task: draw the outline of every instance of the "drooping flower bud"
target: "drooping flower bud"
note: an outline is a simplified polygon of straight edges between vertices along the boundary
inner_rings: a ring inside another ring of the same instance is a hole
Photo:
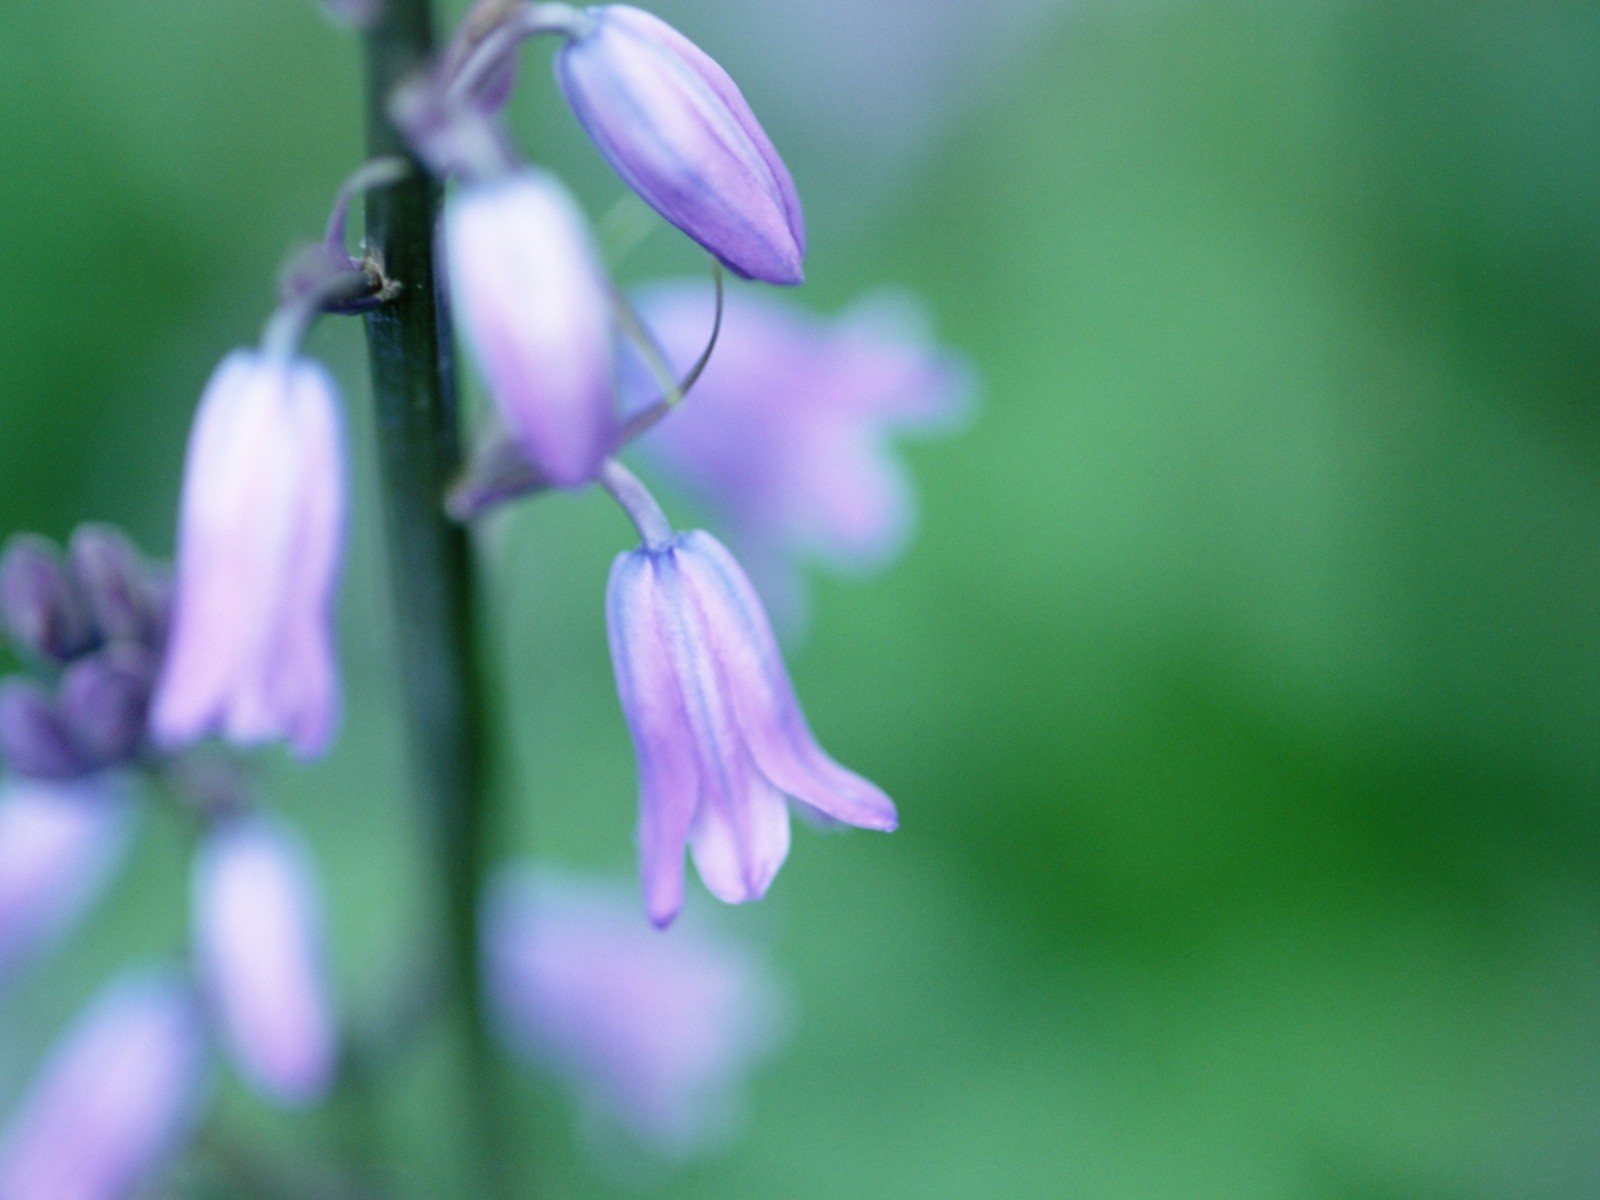
[[[269,1098],[294,1106],[324,1096],[333,1079],[337,1045],[324,962],[321,901],[309,855],[298,837],[282,823],[257,815],[221,823],[202,847],[193,869],[192,908],[195,944],[206,994],[231,1057],[249,1082]]]
[[[638,842],[646,908],[658,926],[669,923],[681,907],[686,843],[708,890],[728,904],[760,899],[789,852],[788,796],[832,821],[887,832],[898,824],[894,805],[878,787],[835,762],[816,742],[801,712],[760,601],[732,555],[706,532],[692,531],[618,556],[606,592],[608,631],[621,704],[636,747],[640,787]]]
[[[737,1111],[745,1075],[776,1048],[783,1032],[784,1000],[763,958],[752,948],[690,923],[666,937],[642,922],[621,889],[599,880],[527,868],[504,871],[493,880],[485,896],[484,944],[489,996],[502,1036],[531,1060],[562,1075],[595,1114],[618,1124],[659,1151],[681,1156],[702,1148],[724,1132]]]
[[[104,776],[77,783],[55,784],[14,778],[0,785],[0,984],[4,983],[26,959],[64,933],[103,888],[126,845],[130,811],[119,786]]]
[[[8,1200],[124,1200],[151,1179],[184,1141],[193,1125],[204,1086],[203,1034],[189,991],[175,977],[154,972],[126,975],[108,987],[64,1036],[0,1140],[0,1196]]]
[[[142,743],[146,730],[149,700],[157,666],[155,656],[139,644],[115,643],[76,661],[65,671],[60,684],[58,702],[63,721],[79,753],[96,767],[114,766],[131,757]]]
[[[619,427],[613,400],[611,303],[605,277],[581,212],[563,186],[546,172],[531,168],[462,187],[447,203],[444,225],[452,297],[465,337],[483,371],[497,409],[526,456],[548,482],[560,487],[589,483],[615,445]]]
[[[67,780],[77,778],[93,768],[93,760],[78,749],[57,699],[38,683],[16,676],[0,678],[0,757],[17,775],[42,780]]]
[[[65,661],[87,649],[93,642],[93,630],[82,600],[55,547],[46,539],[21,533],[12,537],[0,558],[0,616],[6,632],[19,651],[44,659]]]
[[[345,480],[337,394],[333,381],[319,365],[305,359],[239,349],[223,360],[204,391],[191,433],[185,467],[178,537],[175,590],[168,646],[152,704],[151,731],[160,744],[174,748],[215,732],[240,745],[285,738],[303,758],[323,752],[333,734],[338,689],[332,637],[333,597],[343,543]]]
[[[806,232],[798,196],[788,171],[732,79],[710,57],[659,18],[628,5],[609,5],[583,10],[591,22],[564,45],[556,62],[559,83],[578,120],[614,171],[655,210],[740,276],[777,284],[800,284]]]
[[[159,646],[163,635],[158,579],[130,539],[116,527],[101,523],[84,523],[75,530],[69,542],[68,557],[87,610],[99,634],[107,640]]]

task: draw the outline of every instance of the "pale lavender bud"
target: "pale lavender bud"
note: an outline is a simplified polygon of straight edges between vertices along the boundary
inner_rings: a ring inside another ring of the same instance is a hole
[[[642,444],[652,460],[713,514],[776,614],[792,618],[805,606],[797,565],[813,559],[845,573],[881,569],[904,549],[915,522],[915,493],[895,451],[895,439],[943,432],[959,424],[971,409],[974,371],[962,357],[932,340],[926,315],[911,297],[893,293],[872,294],[836,318],[822,318],[773,293],[735,288],[727,292],[718,344],[688,400]],[[685,373],[700,354],[713,319],[713,296],[703,280],[656,285],[638,298],[641,314],[674,372]],[[641,368],[624,372],[624,394],[633,407],[648,403],[659,389]]]
[[[104,639],[158,645],[163,632],[150,570],[136,547],[119,529],[107,524],[87,523],[75,529],[68,547],[69,561],[85,605],[95,627]]]
[[[0,617],[13,644],[22,652],[41,658],[64,662],[88,648],[93,642],[93,631],[82,601],[54,546],[46,539],[21,533],[10,539],[0,560]]]
[[[228,1052],[248,1082],[271,1099],[290,1105],[303,1105],[324,1096],[332,1082],[336,1056],[336,1037],[324,961],[322,905],[310,856],[298,836],[279,822],[257,815],[222,823],[209,835],[195,862],[192,890],[192,915],[196,950],[206,995]]]
[[[76,747],[85,758],[99,767],[122,763],[136,752],[144,739],[150,695],[158,665],[152,653],[141,646],[115,642],[100,651],[80,659],[68,667],[61,680],[58,702],[62,718]]]
[[[606,279],[581,212],[561,184],[546,172],[530,169],[460,188],[447,203],[444,224],[452,296],[466,339],[482,369],[497,409],[525,455],[550,484],[576,487],[590,481],[615,445],[619,428],[613,400],[611,302]]]
[[[636,747],[640,788],[638,837],[641,876],[648,913],[659,926],[669,923],[682,906],[686,843],[708,890],[727,903],[761,899],[788,852],[790,834],[786,796],[836,822],[888,832],[898,824],[894,805],[879,788],[835,762],[818,746],[800,710],[760,601],[733,557],[708,533],[694,531],[618,556],[611,573],[607,596],[608,631],[621,703]]]
[[[54,783],[17,779],[0,784],[0,984],[6,981],[28,958],[66,932],[100,892],[120,858],[127,841],[130,810],[120,787],[107,777],[96,777],[76,783]]]
[[[746,1074],[777,1047],[785,1023],[783,998],[762,958],[752,949],[689,923],[665,936],[641,921],[622,890],[604,882],[520,868],[504,872],[493,881],[485,897],[484,944],[489,996],[502,1036],[529,1059],[563,1075],[595,1115],[619,1125],[664,1153],[684,1154],[703,1148],[725,1131],[737,1111]]]
[[[556,66],[560,85],[579,122],[616,172],[654,209],[739,275],[778,284],[798,284],[803,278],[805,231],[799,199],[788,171],[730,76],[706,54],[659,18],[631,6],[609,5],[583,10],[590,22],[559,51]]]
[[[16,676],[0,679],[0,757],[19,775],[36,779],[65,780],[79,777],[91,769],[94,762],[78,748],[57,700],[40,685]]]
[[[333,601],[343,542],[345,484],[338,395],[334,383],[318,363],[239,349],[220,363],[200,402],[188,445],[178,536],[175,591],[168,648],[152,702],[150,728],[157,742],[172,749],[214,732],[240,745],[286,738],[303,758],[322,753],[332,736],[337,710],[337,674],[332,641]]]
[[[0,1141],[0,1197],[4,1200],[123,1200],[145,1185],[180,1147],[192,1129],[204,1088],[203,1033],[189,991],[170,974],[149,972],[125,976],[105,989],[62,1039]]]

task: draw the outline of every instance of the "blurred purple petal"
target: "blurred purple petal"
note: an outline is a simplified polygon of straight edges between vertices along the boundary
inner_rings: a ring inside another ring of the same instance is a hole
[[[142,1187],[183,1143],[196,1118],[204,1082],[202,1029],[188,989],[166,973],[142,973],[125,976],[107,988],[64,1036],[0,1140],[0,1197],[4,1200],[121,1200]]]
[[[159,580],[129,538],[113,525],[92,522],[80,525],[71,536],[68,552],[69,561],[85,605],[99,634],[107,640],[136,643],[155,648],[161,646],[165,633],[159,595]]]
[[[0,677],[0,758],[19,776],[43,780],[65,781],[82,777],[93,769],[95,763],[76,743],[57,697],[36,681],[20,676]]]
[[[612,313],[608,286],[582,214],[563,186],[546,172],[527,169],[509,176],[466,186],[452,196],[446,208],[444,228],[452,296],[466,340],[474,352],[500,414],[526,456],[550,483],[563,487],[589,483],[614,446],[619,427],[613,399]]]
[[[837,319],[819,318],[780,297],[730,288],[716,352],[684,404],[652,432],[644,446],[652,461],[722,520],[734,546],[781,615],[794,603],[794,566],[813,558],[841,571],[867,571],[883,567],[902,551],[915,522],[915,494],[892,448],[895,436],[941,432],[959,423],[970,407],[973,374],[964,360],[930,342],[919,309],[907,298],[885,293],[871,296]],[[640,296],[641,313],[675,371],[686,371],[703,349],[713,318],[713,293],[704,282],[659,285]],[[657,389],[638,363],[629,364],[623,387],[631,408],[645,404]]]
[[[683,1155],[701,1149],[725,1133],[737,1113],[745,1075],[775,1050],[784,1026],[784,1001],[763,960],[755,951],[689,924],[664,935],[641,921],[622,887],[552,872],[524,869],[502,872],[486,895],[485,942],[491,1001],[505,1038],[529,1058],[562,1074],[593,1110],[663,1152]]]
[[[287,738],[303,758],[322,753],[333,733],[338,693],[332,638],[332,606],[343,540],[345,480],[337,393],[333,382],[318,364],[240,350],[226,357],[202,396],[188,448],[178,542],[176,587],[170,644],[152,706],[151,730],[162,745],[177,747],[214,732],[242,745]]]
[[[9,540],[0,556],[0,620],[11,642],[21,653],[65,662],[93,644],[93,630],[84,603],[55,546],[45,538],[20,533]]]
[[[54,783],[14,779],[0,785],[0,985],[32,955],[65,933],[102,891],[126,848],[131,812],[121,786],[107,777],[72,783]]]
[[[665,544],[621,554],[614,564],[607,594],[608,630],[621,704],[637,749],[640,783],[640,869],[649,915],[660,926],[672,921],[681,903],[685,842],[709,891],[728,903],[761,899],[790,849],[786,794],[842,822],[884,831],[896,827],[895,807],[878,788],[834,762],[814,740],[801,713],[760,602],[732,557],[711,535],[695,530]]]
[[[779,284],[800,283],[806,236],[799,200],[788,171],[729,75],[704,52],[655,16],[624,4],[586,9],[593,25],[558,52],[558,82],[578,119],[604,157],[629,186],[664,217],[741,276]]]
[[[290,1105],[306,1104],[325,1095],[332,1081],[336,1057],[336,1038],[325,965],[322,905],[310,856],[299,838],[283,824],[259,815],[222,823],[201,847],[194,868],[192,914],[197,957],[207,997],[226,1047],[248,1081],[271,1099]]]

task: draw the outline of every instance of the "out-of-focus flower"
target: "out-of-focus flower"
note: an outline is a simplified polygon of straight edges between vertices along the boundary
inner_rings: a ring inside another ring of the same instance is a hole
[[[915,522],[915,493],[892,447],[896,435],[934,433],[955,426],[969,409],[974,374],[964,359],[930,341],[923,313],[908,296],[873,294],[836,319],[820,318],[779,297],[735,288],[726,295],[723,322],[715,352],[686,401],[641,444],[650,460],[713,514],[783,625],[805,606],[797,565],[813,558],[841,571],[863,572],[883,567],[903,550]],[[672,368],[681,375],[700,354],[713,318],[713,299],[704,282],[657,285],[640,296],[640,311]],[[623,380],[630,405],[643,404],[657,389],[637,363],[630,363]]]
[[[484,936],[490,998],[505,1038],[530,1058],[562,1074],[595,1112],[665,1153],[687,1154],[724,1134],[737,1111],[744,1076],[775,1049],[785,1024],[783,999],[762,958],[753,949],[690,926],[664,935],[641,922],[622,889],[603,882],[525,868],[502,872],[486,894]]]
[[[205,390],[191,433],[184,476],[170,642],[152,704],[151,729],[158,743],[174,748],[214,732],[242,745],[287,738],[302,757],[314,756],[326,748],[335,725],[338,687],[332,640],[332,605],[343,540],[345,483],[337,393],[332,380],[318,364],[298,358],[239,349],[222,361]]]
[[[104,641],[138,644],[158,650],[165,640],[170,588],[164,574],[148,563],[125,534],[110,524],[89,522],[75,529],[68,545],[68,560],[94,627]]]
[[[42,659],[65,661],[93,646],[93,630],[83,599],[54,546],[48,540],[34,535],[18,534],[10,539],[0,560],[0,619],[12,644],[23,653]]]
[[[357,29],[365,29],[372,25],[382,13],[384,6],[384,0],[318,0],[319,5],[326,14],[336,22]]]
[[[69,784],[13,779],[0,784],[0,985],[32,955],[64,933],[101,891],[126,847],[130,810],[119,784],[105,777]]]
[[[790,174],[729,75],[700,49],[655,16],[628,5],[609,5],[583,10],[590,22],[557,53],[558,82],[579,121],[604,157],[628,185],[668,221],[694,239],[737,274],[775,284],[797,284],[802,281],[805,233],[800,203]]]
[[[146,1182],[182,1143],[192,1125],[204,1083],[203,1035],[191,995],[179,981],[163,973],[140,973],[124,977],[107,988],[64,1036],[0,1141],[0,1200],[122,1200]]]
[[[685,844],[710,892],[730,904],[760,899],[788,853],[790,831],[786,795],[833,821],[887,832],[897,826],[895,807],[883,791],[831,759],[814,740],[798,704],[759,599],[730,553],[706,532],[694,531],[620,555],[611,571],[607,599],[608,630],[621,703],[635,744],[640,778],[639,840],[641,875],[648,913],[659,926],[670,922],[682,906]]]
[[[507,176],[464,186],[447,203],[444,228],[452,296],[465,336],[485,374],[492,399],[523,452],[550,484],[575,487],[590,481],[614,446],[619,428],[613,397],[613,344],[611,303],[606,279],[581,213],[562,184],[544,171],[528,168]]]
[[[248,1081],[267,1096],[284,1104],[301,1105],[323,1096],[331,1084],[336,1060],[336,1040],[324,959],[322,906],[310,857],[299,838],[286,825],[257,814],[220,823],[203,844],[194,867],[192,905],[195,945],[205,994],[228,1051]]]
[[[80,778],[125,763],[136,756],[144,742],[148,703],[157,665],[153,653],[132,643],[111,643],[70,663],[54,691],[36,681],[14,676],[0,679],[0,754],[18,776],[37,779],[62,781]]]

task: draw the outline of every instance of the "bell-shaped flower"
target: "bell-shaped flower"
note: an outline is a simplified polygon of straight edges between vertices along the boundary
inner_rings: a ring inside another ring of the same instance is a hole
[[[776,1049],[784,1030],[787,1005],[763,958],[755,950],[692,923],[665,936],[643,923],[621,889],[603,881],[529,868],[502,871],[485,895],[484,954],[490,1003],[504,1039],[532,1061],[564,1077],[598,1123],[618,1126],[662,1153],[682,1155],[705,1148],[726,1132],[739,1111],[744,1076]]]
[[[974,375],[967,361],[931,341],[923,313],[909,297],[893,294],[871,295],[837,318],[825,320],[772,293],[729,289],[715,352],[685,402],[641,444],[650,461],[707,510],[758,586],[782,628],[805,609],[805,593],[797,566],[810,559],[851,574],[879,569],[901,553],[915,524],[915,493],[892,444],[899,435],[927,435],[954,427],[969,409]],[[639,296],[639,311],[673,371],[681,375],[699,356],[713,319],[713,299],[703,280],[658,285]],[[636,408],[660,390],[638,362],[623,373],[625,399]]]
[[[120,860],[127,841],[131,810],[119,784],[108,776],[72,783],[49,783],[15,778],[0,784],[0,985],[6,982],[27,959],[65,933],[100,893]]]
[[[547,172],[528,168],[501,177],[465,184],[446,204],[444,231],[452,300],[466,340],[482,370],[495,406],[524,454],[547,482],[562,487],[589,483],[614,447],[620,429],[614,404],[612,308],[608,284],[582,214],[564,187]]]
[[[831,821],[885,831],[896,828],[896,809],[882,790],[828,757],[809,732],[760,602],[740,567],[721,544],[701,530],[619,555],[610,574],[607,599],[608,632],[621,702],[636,749],[640,783],[639,841],[641,876],[648,914],[659,926],[669,923],[682,906],[685,846],[691,850],[701,878],[713,895],[731,904],[762,898],[789,849],[787,796]]]
[[[580,124],[612,167],[641,198],[738,275],[777,284],[799,284],[803,277],[805,230],[799,199],[788,171],[732,79],[715,61],[659,18],[628,5],[609,5],[583,10],[588,22],[558,52],[556,66],[559,83]]]
[[[239,349],[222,361],[204,392],[191,433],[183,481],[172,618],[168,647],[152,703],[151,730],[158,743],[174,748],[214,732],[240,745],[286,738],[303,758],[325,750],[335,726],[338,688],[332,631],[334,590],[340,563],[344,530],[345,482],[338,398],[334,382],[318,364],[295,357]]]
[[[148,1183],[185,1140],[196,1118],[205,1083],[203,1030],[191,995],[177,979],[163,973],[138,973],[122,977],[107,988],[62,1039],[0,1140],[0,1196],[7,1200],[124,1200]]]
[[[192,885],[192,917],[196,955],[206,1000],[227,1051],[247,1081],[266,1096],[288,1106],[304,1104],[324,1096],[332,1082],[336,1057],[336,1037],[325,964],[322,905],[310,857],[299,838],[287,827],[263,815],[225,820],[208,835],[195,862]]]

